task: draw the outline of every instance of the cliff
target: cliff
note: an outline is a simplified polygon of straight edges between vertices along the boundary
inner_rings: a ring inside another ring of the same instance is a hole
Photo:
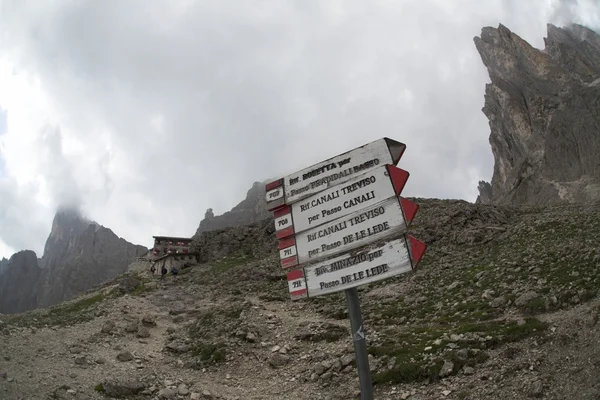
[[[37,304],[37,292],[35,286],[40,277],[41,271],[37,263],[37,255],[32,251],[26,250],[14,254],[6,263],[5,269],[0,280],[0,313],[16,313],[21,312],[35,308]]]
[[[132,244],[114,234],[111,230],[85,218],[76,212],[69,210],[60,210],[55,216],[50,234],[46,242],[42,258],[38,260],[34,252],[28,251],[15,254],[9,261],[0,283],[0,313],[13,313],[53,305],[82,293],[107,280],[127,271],[127,267],[133,259],[147,252],[145,247]],[[19,301],[11,300],[15,294],[19,294]]]
[[[5,271],[8,266],[8,262],[9,260],[3,257],[0,261],[0,276]]]
[[[483,28],[480,36],[473,39],[492,82],[486,85],[484,113],[489,120],[490,132],[489,138],[495,162],[491,183],[480,181],[478,203],[505,204],[547,204],[565,202],[584,202],[600,200],[600,163],[597,156],[600,151],[600,141],[597,136],[600,119],[600,37],[596,32],[579,25],[572,25],[562,29],[548,23],[544,50],[537,50],[504,26]]]
[[[245,199],[229,211],[219,216],[215,216],[212,209],[207,210],[204,218],[200,223],[195,235],[197,235],[203,232],[221,229],[228,227],[235,227],[250,224],[271,217],[271,213],[266,210],[265,187],[265,182],[255,182],[252,187],[248,191]]]
[[[39,283],[39,297],[38,307],[46,307],[63,301],[92,288],[96,285],[127,271],[127,267],[133,259],[146,253],[148,249],[142,246],[132,244],[119,237],[110,230],[71,211],[62,211],[57,213],[54,219],[52,230],[46,242],[44,254],[40,263],[43,270],[42,278]]]

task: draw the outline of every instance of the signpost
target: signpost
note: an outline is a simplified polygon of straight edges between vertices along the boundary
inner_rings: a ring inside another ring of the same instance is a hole
[[[406,147],[403,143],[386,138],[382,138],[304,169],[266,185],[267,208],[273,212],[281,265],[286,271],[291,300],[296,300],[345,291],[356,357],[362,400],[373,400],[371,376],[368,363],[365,335],[357,290],[358,286],[386,279],[415,269],[425,252],[426,245],[408,234],[407,230],[418,210],[418,205],[400,195],[409,177],[409,172],[396,167]]]

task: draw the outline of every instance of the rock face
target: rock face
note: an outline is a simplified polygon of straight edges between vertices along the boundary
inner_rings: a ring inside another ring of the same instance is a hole
[[[250,190],[248,191],[245,199],[229,211],[219,216],[215,216],[212,209],[208,209],[203,220],[201,221],[196,233],[197,234],[208,231],[216,230],[228,227],[234,227],[241,226],[257,222],[270,217],[271,213],[266,210],[265,187],[265,182],[255,182]]]
[[[22,312],[36,307],[38,297],[35,285],[40,279],[41,271],[37,263],[37,257],[34,251],[25,250],[14,254],[7,262],[7,266],[0,280],[0,313]]]
[[[61,210],[55,216],[50,234],[46,243],[43,257],[38,261],[34,252],[28,251],[15,254],[9,261],[8,266],[0,281],[0,312],[5,313],[19,312],[34,308],[49,306],[71,298],[92,288],[98,284],[125,272],[130,262],[135,258],[144,254],[149,250],[144,247],[132,244],[114,234],[111,230],[85,218],[73,211]],[[23,299],[16,304],[9,293],[23,293]]]
[[[9,260],[3,257],[0,261],[0,276],[6,270],[8,266],[8,262]]]
[[[277,240],[274,234],[275,230],[273,222],[272,215],[263,220],[243,226],[238,226],[225,228],[197,233],[192,237],[192,249],[199,253],[199,262],[206,262],[215,260],[228,255],[237,255],[242,254],[255,258],[259,258],[267,254],[274,253],[277,248]]]
[[[71,211],[63,211],[56,214],[51,233],[46,243],[44,254],[40,263],[44,273],[39,287],[40,295],[38,307],[45,307],[66,300],[126,271],[129,264],[133,259],[146,253],[148,249],[142,246],[132,244],[114,234],[111,230],[86,219]]]
[[[600,200],[600,140],[597,133],[600,128],[600,36],[590,29],[575,24],[562,29],[548,23],[544,50],[535,49],[504,26],[483,28],[480,36],[473,39],[489,74],[492,83],[486,86],[484,113],[488,118],[491,131],[490,141],[495,161],[492,183],[480,182],[477,203],[506,204],[548,204],[562,202],[584,202]]]

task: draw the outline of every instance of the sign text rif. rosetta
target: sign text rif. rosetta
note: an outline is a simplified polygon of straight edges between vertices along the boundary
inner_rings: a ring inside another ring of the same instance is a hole
[[[400,159],[406,147],[404,144],[388,138],[382,138],[363,146],[331,158],[273,182],[266,185],[266,198],[268,210],[274,210],[284,205],[290,205],[334,185],[343,183],[357,175],[386,164],[396,165]]]

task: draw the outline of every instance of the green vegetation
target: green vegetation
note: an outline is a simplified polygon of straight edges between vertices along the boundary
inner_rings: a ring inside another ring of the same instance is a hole
[[[110,298],[114,298],[115,294],[102,292],[73,301],[64,303],[45,309],[9,317],[6,322],[13,325],[30,327],[57,326],[65,326],[88,321],[94,319],[97,315],[101,303]]]
[[[234,303],[205,310],[197,316],[196,322],[188,328],[188,335],[191,340],[191,347],[192,353],[196,358],[197,364],[200,366],[210,365],[222,362],[226,360],[227,350],[226,345],[223,339],[229,336],[233,336],[240,326],[240,314],[247,308],[244,304]]]
[[[453,373],[459,372],[463,367],[468,366],[472,367],[487,360],[489,356],[485,350],[494,348],[502,344],[514,342],[530,336],[542,334],[547,328],[546,324],[534,318],[528,318],[520,322],[514,321],[491,321],[482,323],[462,325],[451,334],[457,335],[464,334],[455,340],[449,340],[444,329],[432,327],[428,328],[420,327],[387,331],[386,340],[381,346],[372,346],[369,350],[370,354],[379,357],[386,356],[395,358],[396,362],[392,369],[375,374],[373,378],[375,382],[397,384],[425,380],[437,380],[445,360],[453,362]],[[448,343],[453,343],[453,348],[449,347]]]
[[[198,361],[200,365],[210,365],[220,363],[226,360],[226,347],[225,342],[209,343],[199,340],[194,343],[195,344],[191,347],[192,355],[196,356]]]
[[[105,390],[103,384],[99,383],[101,384],[97,384],[94,388],[95,391],[100,392],[104,392]]]
[[[418,267],[418,272],[405,274],[360,288],[370,293],[361,296],[367,332],[371,329],[380,332],[377,346],[369,348],[372,355],[395,357],[395,366],[390,370],[376,374],[374,378],[379,383],[396,383],[437,379],[444,360],[453,361],[455,373],[466,365],[473,365],[485,360],[487,350],[503,344],[521,340],[532,336],[545,335],[547,327],[542,321],[533,317],[541,313],[568,308],[598,296],[600,284],[600,250],[595,244],[600,238],[600,213],[595,211],[565,212],[559,209],[538,209],[517,214],[499,230],[488,230],[485,223],[471,231],[461,228],[460,236],[448,231],[446,242],[432,246]],[[313,299],[309,307],[329,318],[347,319],[343,294]],[[508,310],[521,315],[521,322],[504,320]],[[474,244],[490,231],[498,233],[483,244]],[[453,339],[451,347],[447,347],[450,335],[465,335],[461,340]],[[378,289],[383,293],[373,296]],[[465,359],[464,350],[470,351]],[[454,357],[459,350],[461,357]]]
[[[239,251],[211,263],[212,267],[210,271],[216,275],[219,275],[235,267],[245,265],[250,263],[256,261],[256,260],[250,253]]]
[[[153,291],[157,290],[158,286],[155,280],[145,276],[140,277],[141,284],[136,287],[133,291],[128,294],[134,296],[143,296]]]

